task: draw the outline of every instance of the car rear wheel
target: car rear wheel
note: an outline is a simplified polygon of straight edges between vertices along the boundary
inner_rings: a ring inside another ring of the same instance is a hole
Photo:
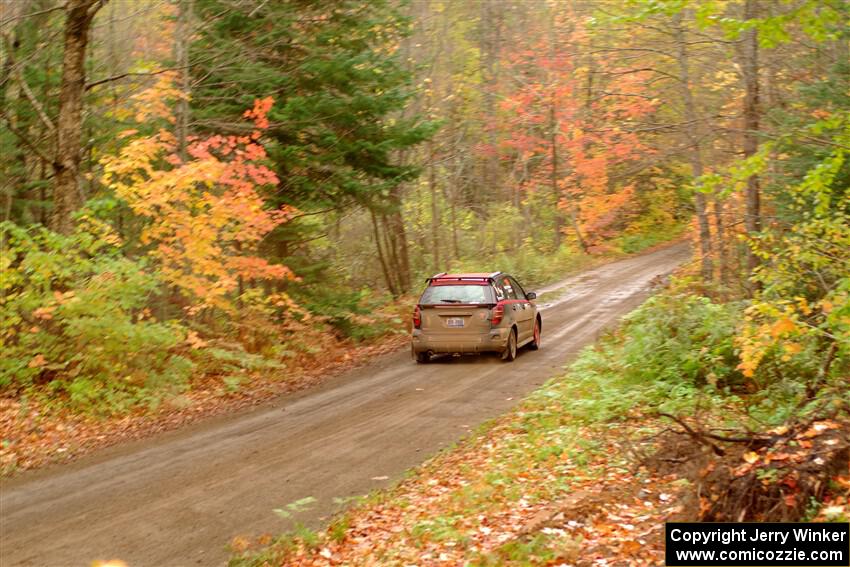
[[[539,320],[535,320],[533,335],[533,339],[530,345],[530,350],[539,350],[541,343],[541,328]]]
[[[517,350],[517,343],[516,332],[513,328],[510,333],[506,347],[504,351],[501,356],[501,359],[506,362],[511,362],[516,358]]]
[[[430,362],[430,356],[428,352],[414,352],[413,354],[415,361],[419,364],[424,364]]]

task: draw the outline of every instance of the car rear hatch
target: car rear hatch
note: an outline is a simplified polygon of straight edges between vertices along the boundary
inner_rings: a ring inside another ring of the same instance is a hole
[[[422,331],[430,335],[441,335],[447,338],[465,335],[481,335],[490,331],[490,310],[495,304],[495,298],[486,280],[471,282],[443,283],[436,282],[427,288],[420,299],[421,327]]]

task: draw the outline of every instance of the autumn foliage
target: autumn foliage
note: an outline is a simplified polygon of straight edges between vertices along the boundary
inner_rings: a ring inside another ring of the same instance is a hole
[[[506,85],[509,94],[500,102],[500,111],[504,119],[497,125],[502,138],[497,148],[484,148],[488,151],[498,151],[502,160],[518,173],[518,180],[523,191],[550,194],[558,208],[574,220],[572,229],[581,240],[583,234],[591,243],[618,235],[637,208],[634,186],[616,174],[625,166],[652,155],[654,151],[634,132],[634,125],[651,115],[658,103],[646,95],[646,72],[626,72],[613,61],[593,61],[594,69],[569,46],[586,45],[588,38],[584,20],[571,13],[554,15],[550,30],[540,30],[524,39],[524,44],[506,56],[509,67],[517,78]],[[613,92],[598,95],[588,86],[593,77],[612,76],[619,77]]]
[[[131,140],[117,154],[103,159],[104,172],[103,181],[138,215],[148,221],[141,235],[142,244],[151,246],[151,255],[160,263],[164,278],[176,286],[190,299],[198,301],[191,308],[211,306],[226,307],[240,280],[283,280],[295,277],[284,265],[272,264],[253,253],[263,238],[292,215],[294,209],[286,206],[271,210],[267,206],[259,190],[277,185],[277,176],[263,163],[267,155],[260,142],[262,131],[268,127],[267,114],[274,101],[269,97],[258,101],[243,116],[253,121],[255,129],[248,136],[218,135],[191,138],[186,149],[187,159],[181,159],[174,134],[164,129],[153,135],[133,138],[135,130],[123,133]]]

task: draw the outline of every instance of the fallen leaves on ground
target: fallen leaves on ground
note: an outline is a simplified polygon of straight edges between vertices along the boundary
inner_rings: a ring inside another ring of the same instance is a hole
[[[394,488],[337,517],[327,530],[309,538],[294,536],[282,539],[266,550],[237,550],[248,565],[487,565],[526,564],[553,565],[643,565],[663,563],[663,521],[682,511],[675,495],[688,485],[674,474],[653,473],[633,462],[629,451],[636,426],[620,424],[579,427],[548,421],[542,428],[534,413],[520,410],[501,418],[490,430],[470,438],[456,450],[438,455]],[[661,425],[645,419],[638,425],[642,428]]]
[[[724,465],[709,449],[692,443],[686,434],[673,432],[658,419],[633,411],[616,422],[581,422],[564,409],[555,395],[531,398],[487,428],[467,438],[456,449],[437,455],[392,489],[375,493],[372,497],[334,517],[329,527],[316,534],[302,531],[280,537],[269,548],[267,539],[233,547],[236,565],[264,566],[303,565],[309,566],[440,565],[557,565],[587,567],[664,565],[664,522],[669,521],[696,521],[702,503],[694,499],[698,478]],[[815,521],[835,521],[850,518],[850,471],[846,470],[831,479]],[[783,447],[736,455],[747,466],[762,462],[788,463],[796,459]],[[813,424],[811,433],[828,445],[834,426],[820,422]]]

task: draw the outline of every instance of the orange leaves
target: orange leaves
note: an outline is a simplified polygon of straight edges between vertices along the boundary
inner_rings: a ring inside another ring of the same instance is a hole
[[[274,100],[271,96],[260,99],[256,99],[253,108],[244,112],[242,116],[253,120],[257,128],[261,130],[269,128],[269,124],[267,115],[273,105]]]
[[[250,256],[246,257],[234,256],[227,259],[228,267],[234,272],[248,279],[297,279],[290,269],[285,266],[278,264],[270,264],[264,259],[257,257]]]
[[[33,317],[43,320],[49,320],[53,319],[53,311],[55,311],[55,306],[47,306],[38,308],[33,311]]]
[[[103,159],[104,172],[103,179],[134,212],[147,220],[141,236],[142,243],[154,245],[150,254],[158,260],[166,280],[180,288],[187,296],[200,302],[195,308],[210,305],[226,308],[230,305],[227,296],[237,289],[240,279],[294,279],[294,274],[284,266],[271,264],[251,254],[266,235],[291,217],[294,211],[290,206],[270,211],[257,188],[277,185],[279,181],[275,173],[262,163],[267,157],[264,147],[257,142],[261,130],[268,127],[267,115],[274,101],[270,97],[256,101],[244,116],[253,120],[257,129],[252,136],[232,136],[216,135],[191,138],[187,148],[188,158],[184,160],[177,154],[175,138],[169,131],[162,131],[152,136],[131,139],[118,154]],[[164,77],[152,91],[141,98],[171,95]]]
[[[796,328],[796,326],[792,320],[788,317],[783,317],[771,326],[770,334],[774,338],[778,338],[793,332]]]

